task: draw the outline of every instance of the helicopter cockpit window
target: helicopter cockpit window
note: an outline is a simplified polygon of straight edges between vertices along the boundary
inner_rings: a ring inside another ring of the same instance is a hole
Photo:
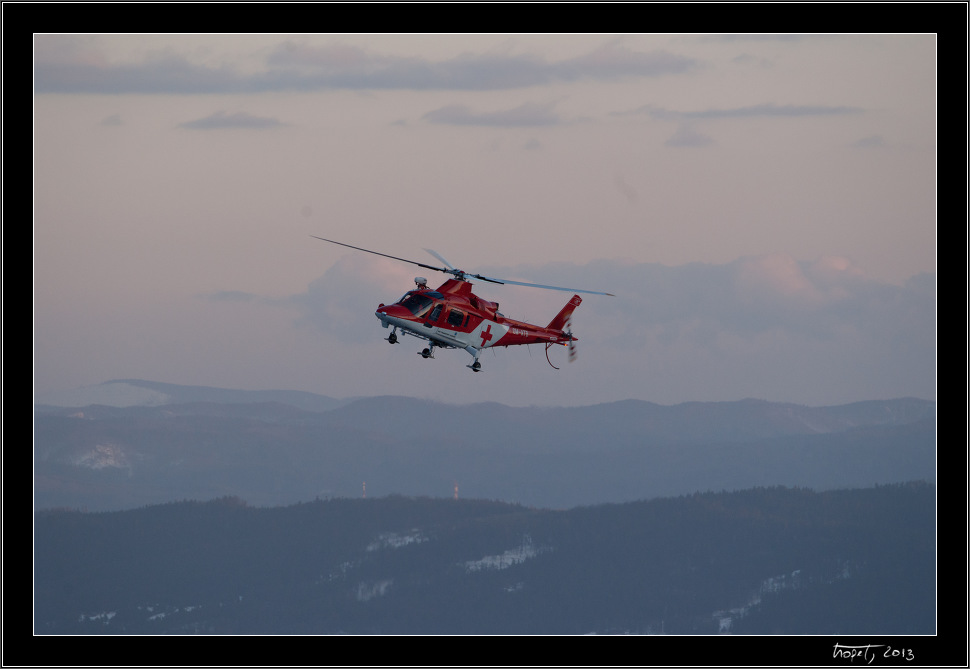
[[[455,327],[461,327],[463,323],[465,317],[464,313],[456,309],[452,309],[449,313],[447,320],[448,324],[449,324]]]
[[[414,292],[410,292],[400,300],[399,304],[405,307],[415,316],[420,318],[429,310],[434,303],[432,299],[425,294]]]

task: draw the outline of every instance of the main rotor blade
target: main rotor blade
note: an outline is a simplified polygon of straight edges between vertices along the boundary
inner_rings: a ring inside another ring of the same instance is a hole
[[[587,290],[530,283],[504,279],[497,279],[475,274],[470,274],[469,276],[496,283],[518,285],[546,289],[564,291],[568,292],[615,296],[614,294],[604,292]]]
[[[442,256],[438,253],[432,249],[425,248],[424,250],[433,256],[440,261],[444,263],[446,267],[450,269],[455,270],[456,268]]]
[[[415,261],[389,255],[339,242],[319,237],[314,235],[310,235],[311,237],[346,247],[393,259],[417,265],[424,268],[447,273],[451,273],[452,268],[449,269],[436,267]]]
[[[423,249],[445,264],[445,268],[432,266],[427,264],[386,254],[320,237],[310,234],[312,238],[380,256],[416,265],[420,267],[453,275],[462,281],[466,275],[484,281],[500,284],[508,284],[569,292],[613,296],[612,293],[546,285],[503,279],[492,278],[478,274],[469,274],[457,269],[439,254],[431,249]]]

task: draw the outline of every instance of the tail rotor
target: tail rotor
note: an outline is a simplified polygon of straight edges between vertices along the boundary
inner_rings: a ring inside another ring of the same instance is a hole
[[[568,361],[571,363],[575,361],[577,356],[576,339],[572,334],[570,321],[566,321],[563,330],[563,334],[567,340],[565,343],[568,348]],[[545,346],[545,350],[547,361],[554,369],[559,370],[550,360],[548,351],[551,346],[553,346],[553,342],[548,342]]]
[[[568,360],[570,363],[575,362],[578,353],[577,352],[576,339],[573,337],[571,329],[571,321],[567,321],[565,328],[565,332],[568,337]]]

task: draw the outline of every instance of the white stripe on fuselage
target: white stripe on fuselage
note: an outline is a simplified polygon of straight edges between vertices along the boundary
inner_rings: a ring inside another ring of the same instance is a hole
[[[435,326],[431,328],[429,334],[436,340],[463,348],[469,346],[479,349],[495,346],[499,341],[509,330],[507,326],[491,321],[484,320],[475,329],[467,333],[448,329]]]
[[[487,348],[496,345],[509,330],[509,327],[492,321],[484,320],[473,330],[467,333],[451,330],[435,326],[428,328],[422,323],[416,323],[411,320],[395,318],[385,314],[381,320],[387,322],[388,324],[447,345],[463,348],[471,346],[477,349]]]

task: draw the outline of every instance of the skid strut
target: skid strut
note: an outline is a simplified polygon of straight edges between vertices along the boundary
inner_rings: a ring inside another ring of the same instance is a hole
[[[466,367],[470,368],[474,372],[479,372],[481,369],[481,364],[479,361],[479,357],[483,351],[472,346],[466,346],[465,350],[474,357],[474,362]]]

